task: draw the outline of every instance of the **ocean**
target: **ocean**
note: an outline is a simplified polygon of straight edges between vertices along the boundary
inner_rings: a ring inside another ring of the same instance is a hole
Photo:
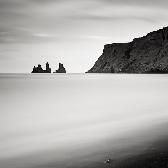
[[[48,168],[95,167],[99,167],[104,166],[104,160],[108,158],[116,159],[140,153],[151,148],[155,148],[151,145],[161,138],[168,136],[168,75],[130,74],[0,74],[0,167],[5,168]]]

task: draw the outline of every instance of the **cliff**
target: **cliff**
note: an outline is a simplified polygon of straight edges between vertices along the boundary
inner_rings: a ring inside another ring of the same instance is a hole
[[[128,43],[118,43],[108,44],[104,46],[103,54],[100,56],[94,65],[88,72],[89,73],[168,73],[168,27],[166,27],[150,33],[143,37],[134,39],[132,42]]]

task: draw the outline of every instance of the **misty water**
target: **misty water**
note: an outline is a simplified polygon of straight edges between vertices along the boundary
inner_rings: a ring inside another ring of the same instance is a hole
[[[0,167],[5,168],[52,168],[56,167],[60,168],[73,167],[78,167],[104,161],[108,157],[114,158],[121,157],[144,151],[150,147],[152,143],[160,138],[168,135],[167,129],[168,113],[168,75],[137,75],[115,74],[0,74]]]

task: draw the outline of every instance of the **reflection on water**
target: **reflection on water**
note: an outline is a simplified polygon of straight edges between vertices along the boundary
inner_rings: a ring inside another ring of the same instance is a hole
[[[150,142],[167,133],[165,128],[161,125],[166,123],[168,118],[168,80],[167,75],[130,75],[98,74],[53,74],[49,75],[39,74],[28,75],[24,74],[0,74],[0,138],[0,164],[4,168],[17,168],[22,167],[26,168],[33,167],[47,167],[47,165],[53,166],[57,164],[62,167],[66,167],[66,161],[73,165],[77,161],[73,158],[78,158],[79,162],[102,159],[108,155],[114,156],[124,154],[128,149],[135,146],[144,149]]]

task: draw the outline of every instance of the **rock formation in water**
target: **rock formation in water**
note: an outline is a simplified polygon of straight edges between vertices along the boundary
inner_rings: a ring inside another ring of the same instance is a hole
[[[164,28],[150,33],[143,37],[134,39],[132,42],[128,43],[118,43],[108,44],[104,46],[103,54],[100,56],[94,65],[88,72],[89,73],[168,73],[168,27]]]
[[[59,63],[59,67],[57,71],[56,69],[56,72],[53,73],[66,73],[66,69],[64,68],[63,64]]]
[[[34,66],[32,73],[51,73],[51,67],[50,69],[49,64],[47,61],[46,65],[46,69],[44,71],[42,68],[40,64],[39,63],[37,67]]]

